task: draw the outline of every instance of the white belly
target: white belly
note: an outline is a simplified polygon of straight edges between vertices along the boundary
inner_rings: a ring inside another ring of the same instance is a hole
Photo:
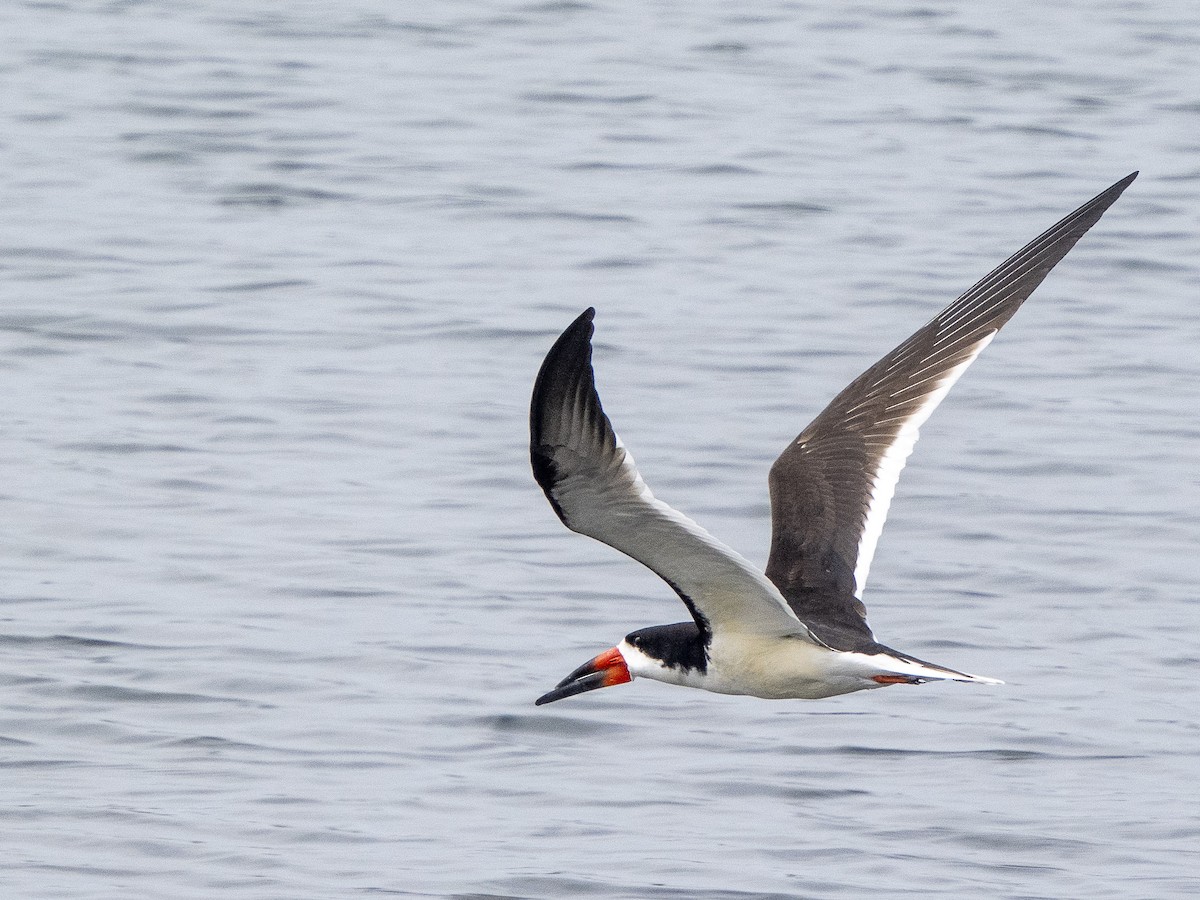
[[[879,670],[860,661],[857,654],[841,654],[816,645],[802,638],[780,638],[751,635],[726,635],[714,639],[710,649],[709,690],[723,693],[744,694],[769,699],[818,699],[882,686],[870,678]]]
[[[623,641],[619,648],[633,677],[643,677],[678,685],[699,688],[718,693],[748,695],[768,699],[818,699],[882,686],[870,678],[882,670],[860,654],[842,654],[816,645],[802,638],[781,638],[773,636],[720,634],[714,636],[710,647],[707,671],[683,670],[666,667]]]

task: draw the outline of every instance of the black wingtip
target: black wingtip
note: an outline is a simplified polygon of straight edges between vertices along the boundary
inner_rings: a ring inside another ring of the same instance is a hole
[[[1101,192],[1069,216],[1064,222],[1077,217],[1081,224],[1087,222],[1080,231],[1080,236],[1090,228],[1100,217],[1121,195],[1124,191],[1139,175],[1139,171],[1134,171]]]
[[[588,307],[562,332],[550,349],[542,363],[535,381],[531,406],[531,430],[536,441],[541,428],[541,415],[545,406],[546,396],[556,385],[560,388],[565,373],[589,368],[591,356],[591,339],[594,332],[593,320],[595,315],[595,307]]]
[[[1118,181],[1103,193],[1107,194],[1111,192],[1119,196],[1138,176],[1140,172],[1136,170]]]
[[[532,469],[536,481],[542,487],[555,511],[562,519],[563,513],[553,495],[553,487],[558,481],[558,470],[546,445],[552,444],[562,426],[562,410],[568,405],[568,397],[582,393],[594,393],[591,369],[591,340],[594,330],[595,307],[587,307],[560,335],[547,354],[536,377],[530,407],[530,445]]]
[[[1139,171],[1134,171],[1107,188],[1071,215],[1089,219],[1088,225],[1082,231],[1086,231],[1120,197],[1125,190],[1139,175]],[[1095,213],[1093,217],[1089,214]]]
[[[588,307],[581,313],[576,318],[564,331],[560,338],[560,340],[570,334],[572,334],[581,329],[585,329],[594,319],[596,311],[594,307]]]
[[[590,341],[594,331],[593,321],[595,314],[595,307],[588,307],[572,321],[570,325],[562,332],[549,351],[539,371],[535,387],[536,394],[537,384],[549,377],[552,371],[564,358],[585,348],[590,349]]]

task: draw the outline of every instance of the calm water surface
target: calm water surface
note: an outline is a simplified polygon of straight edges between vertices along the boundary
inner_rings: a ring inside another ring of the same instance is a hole
[[[319,898],[359,896],[762,900],[779,897],[1179,898],[1200,895],[1198,670],[1200,487],[1200,116],[1195,77],[1200,15],[1185,3],[895,4],[504,2],[13,2],[0,6],[0,324],[3,583],[0,587],[0,889],[11,898]],[[875,561],[867,600],[880,638],[911,653],[1007,680],[1003,688],[935,684],[806,703],[712,696],[643,682],[536,710],[531,701],[573,667],[633,629],[684,615],[666,587],[634,564],[561,528],[530,477],[525,447],[527,391],[552,338],[586,305],[598,306],[597,363],[605,404],[655,492],[761,563],[769,534],[765,472],[778,452],[846,382],[1030,237],[1135,167],[1144,174],[1047,282],[923,430]]]

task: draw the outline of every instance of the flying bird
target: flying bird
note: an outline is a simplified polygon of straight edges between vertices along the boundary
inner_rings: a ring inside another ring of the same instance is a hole
[[[691,614],[691,621],[639,629],[580,667],[535,702],[540,705],[641,677],[715,692],[773,699],[817,699],[881,686],[943,680],[995,684],[1003,682],[930,663],[876,642],[861,597],[899,475],[917,440],[919,429],[964,371],[1082,235],[1094,225],[1139,173],[1134,172],[1077,209],[1016,253],[848,385],[785,449],[769,471],[772,535],[765,573],[690,519],[653,496],[603,410],[595,385],[591,341],[595,309],[586,309],[559,337],[541,365],[533,390],[530,416],[532,473],[565,526],[607,544],[647,566],[676,592]]]

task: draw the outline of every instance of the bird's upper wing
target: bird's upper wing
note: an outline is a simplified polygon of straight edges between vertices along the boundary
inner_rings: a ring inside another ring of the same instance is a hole
[[[798,616],[822,639],[846,649],[871,638],[861,599],[875,549],[901,471],[918,438],[918,430],[959,377],[1057,263],[1133,181],[1136,171],[1079,208],[1016,253],[846,387],[779,457],[769,472],[773,525],[767,576],[778,586]]]
[[[587,309],[565,331],[550,350],[537,376],[531,403],[531,456],[534,475],[559,517],[570,529],[597,539],[639,561],[663,578],[685,602],[703,633],[711,634],[712,629],[809,637],[806,627],[797,619],[774,584],[748,562],[687,517],[653,497],[600,405],[591,364],[594,309]]]

